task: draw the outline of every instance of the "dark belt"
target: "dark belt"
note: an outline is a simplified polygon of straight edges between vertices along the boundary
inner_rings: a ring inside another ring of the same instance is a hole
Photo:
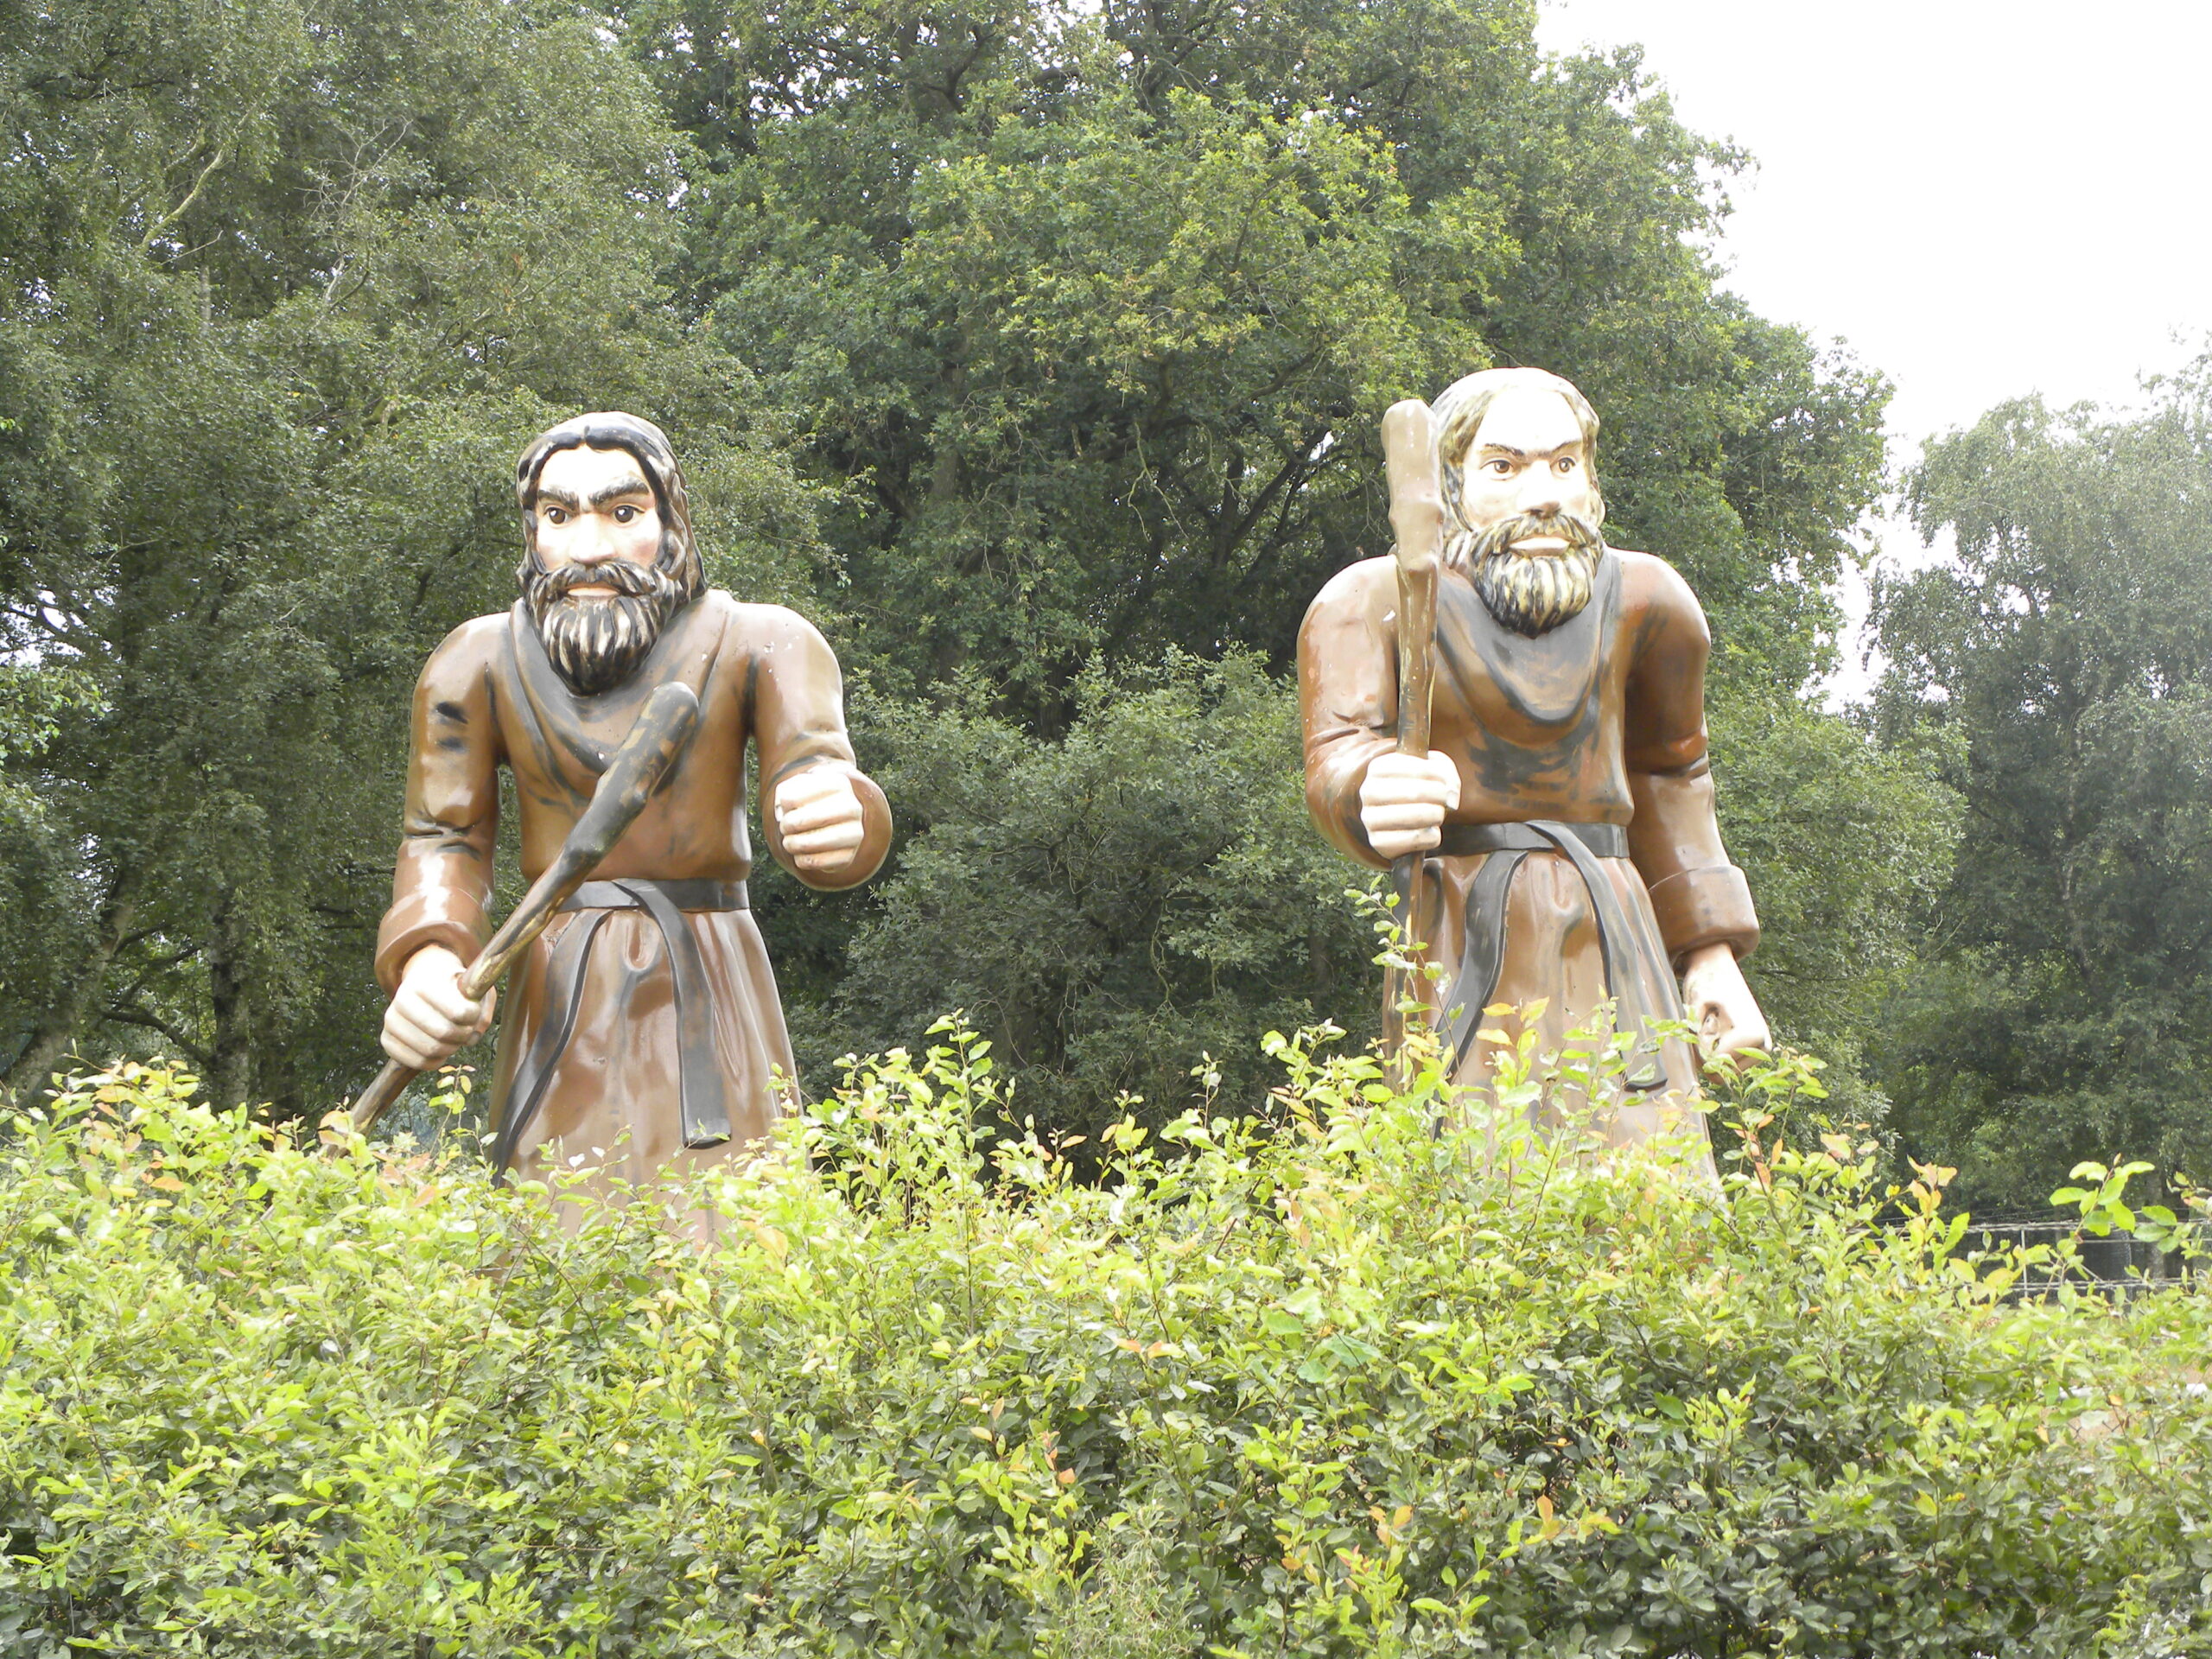
[[[1525,858],[1533,852],[1552,852],[1567,856],[1586,884],[1596,917],[1608,994],[1614,1001],[1618,1027],[1640,1033],[1624,1083],[1630,1090],[1648,1092],[1668,1084],[1662,1054],[1647,1033],[1650,1017],[1635,928],[1599,860],[1628,857],[1627,831],[1618,824],[1535,820],[1521,823],[1444,825],[1435,855],[1463,857],[1489,855],[1467,890],[1461,959],[1448,994],[1452,1011],[1443,1035],[1454,1052],[1464,1055],[1497,985],[1504,955],[1508,903],[1512,882]]]
[[[562,909],[582,913],[555,944],[545,974],[543,1021],[512,1077],[493,1157],[494,1170],[505,1171],[577,1024],[592,944],[609,914],[617,910],[643,909],[659,928],[672,980],[678,1045],[681,1124],[684,1146],[700,1149],[728,1141],[732,1131],[725,1077],[714,1047],[714,1008],[698,945],[683,920],[683,912],[742,910],[749,906],[742,880],[622,879],[585,882]]]

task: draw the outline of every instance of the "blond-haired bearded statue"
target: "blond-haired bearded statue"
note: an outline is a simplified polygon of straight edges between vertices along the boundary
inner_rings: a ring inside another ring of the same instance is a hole
[[[766,1132],[793,1065],[773,976],[748,904],[744,748],[755,746],[769,850],[808,886],[845,889],[873,875],[887,852],[892,825],[882,792],[857,769],[845,731],[838,664],[821,634],[793,612],[705,588],[682,473],[657,425],[611,411],[581,416],[543,433],[522,454],[516,480],[525,543],[516,606],[457,627],[429,658],[416,692],[403,839],[375,963],[391,1001],[383,1043],[394,1060],[426,1070],[489,1028],[493,998],[470,1001],[457,980],[488,938],[500,765],[514,775],[523,875],[533,879],[552,861],[650,694],[672,680],[690,685],[701,704],[696,732],[655,797],[514,970],[492,1082],[495,1162],[529,1175],[580,1161],[638,1180],[738,1156]]]
[[[1383,868],[1402,855],[1426,854],[1425,906],[1410,927],[1446,973],[1429,996],[1464,1084],[1486,1081],[1496,1050],[1476,1036],[1485,1005],[1542,1003],[1539,1048],[1553,1050],[1611,1000],[1623,1028],[1639,1032],[1618,1100],[1601,1103],[1598,1131],[1613,1145],[1638,1141],[1675,1120],[1697,1086],[1696,1057],[1681,1040],[1656,1040],[1644,1023],[1688,1015],[1728,1052],[1766,1046],[1768,1029],[1738,965],[1757,943],[1759,927],[1744,875],[1727,859],[1715,817],[1701,700],[1710,638],[1698,602],[1681,577],[1658,557],[1607,547],[1594,464],[1599,419],[1570,382],[1535,369],[1474,373],[1452,385],[1433,405],[1434,462],[1446,531],[1436,602],[1432,747],[1426,756],[1397,753],[1397,577],[1391,559],[1369,559],[1341,571],[1313,601],[1301,629],[1299,654],[1308,804],[1324,835],[1351,856]]]

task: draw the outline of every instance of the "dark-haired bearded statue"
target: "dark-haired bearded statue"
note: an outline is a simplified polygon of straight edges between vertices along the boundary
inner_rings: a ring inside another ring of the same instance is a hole
[[[771,967],[748,906],[744,747],[755,745],[769,850],[809,887],[838,890],[867,880],[885,857],[892,827],[882,792],[856,768],[844,728],[839,667],[822,635],[793,612],[705,588],[682,474],[659,428],[628,415],[601,412],[560,423],[528,446],[516,474],[524,543],[517,605],[459,626],[432,654],[416,691],[403,840],[375,965],[391,1001],[383,1028],[385,1051],[407,1065],[428,1070],[488,1028],[493,1008],[462,996],[458,975],[488,938],[500,765],[514,774],[523,875],[534,879],[554,858],[650,693],[680,680],[699,696],[699,726],[662,788],[512,974],[490,1095],[496,1164],[528,1175],[584,1164],[639,1181],[739,1154],[768,1129],[793,1064]]]
[[[1759,926],[1744,874],[1729,861],[1716,821],[1701,699],[1710,638],[1698,602],[1680,575],[1656,556],[1606,547],[1594,462],[1599,420],[1579,391],[1560,378],[1530,368],[1474,373],[1452,385],[1433,407],[1435,479],[1445,524],[1434,636],[1432,748],[1426,755],[1398,753],[1397,585],[1393,560],[1371,558],[1341,571],[1313,603],[1301,630],[1299,655],[1308,805],[1324,835],[1351,857],[1385,868],[1403,854],[1425,853],[1425,911],[1408,924],[1444,971],[1440,988],[1424,989],[1464,1084],[1488,1081],[1497,1049],[1476,1033],[1499,1026],[1517,1037],[1518,1019],[1484,1020],[1485,1006],[1541,1004],[1538,1049],[1553,1051],[1611,1001],[1621,1030],[1637,1032],[1622,1088],[1592,1127],[1611,1145],[1638,1141],[1676,1120],[1697,1088],[1697,1058],[1683,1041],[1656,1039],[1646,1022],[1688,1017],[1726,1052],[1767,1046],[1767,1026],[1738,965],[1757,944]]]

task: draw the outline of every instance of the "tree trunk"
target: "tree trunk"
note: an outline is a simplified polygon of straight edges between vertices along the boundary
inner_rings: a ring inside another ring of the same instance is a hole
[[[235,887],[225,887],[217,898],[207,960],[209,992],[213,1021],[213,1052],[208,1080],[213,1100],[222,1107],[250,1103],[254,1081],[253,1009],[244,906]]]
[[[53,1075],[71,1049],[87,1014],[97,1000],[108,969],[137,912],[137,878],[134,872],[122,872],[113,880],[91,932],[88,949],[77,974],[62,995],[40,1016],[29,1043],[4,1076],[5,1089],[18,1098],[49,1091]]]

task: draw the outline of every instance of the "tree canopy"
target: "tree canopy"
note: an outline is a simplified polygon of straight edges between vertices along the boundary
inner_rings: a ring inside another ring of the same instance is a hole
[[[1878,637],[1889,662],[1878,706],[1892,732],[1927,727],[1942,734],[1965,810],[1960,853],[1936,913],[1926,968],[1901,1006],[1885,1071],[1900,1106],[1899,1123],[1924,1154],[1959,1166],[1984,1202],[2040,1203],[2072,1162],[2122,1152],[2212,1179],[2212,1128],[2204,1084],[2212,1017],[2212,638],[2203,623],[2212,607],[2212,364],[2199,364],[2136,417],[2011,402],[1933,446],[1911,481],[1912,508],[1923,533],[1950,537],[1956,556],[1881,589]]]
[[[1607,420],[1603,461],[1617,538],[1679,562],[1706,597],[1736,671],[1794,694],[1819,660],[1834,613],[1827,589],[1880,468],[1879,382],[1721,293],[1709,252],[1736,155],[1685,131],[1635,55],[1546,59],[1525,0],[1392,0],[1369,7],[1283,0],[1227,9],[1190,0],[1111,0],[1094,10],[933,3],[755,5],[723,0],[632,0],[629,33],[697,149],[683,294],[800,423],[806,467],[835,492],[827,526],[851,640],[903,689],[980,671],[1017,719],[1050,734],[1072,715],[1086,665],[1244,645],[1285,666],[1305,605],[1337,568],[1389,547],[1376,423],[1385,406],[1492,362],[1538,362],[1580,381]]]
[[[1714,623],[1719,765],[1739,766],[1747,863],[1779,906],[1767,946],[1785,1031],[1861,1049],[1872,980],[1943,842],[1942,791],[1797,696],[1833,650],[1834,581],[1880,476],[1879,378],[1732,298],[1713,262],[1736,154],[1685,130],[1636,55],[1547,57],[1521,0],[1042,6],[627,0],[604,12],[551,0],[259,0],[235,7],[0,4],[0,683],[9,1082],[37,1084],[65,1052],[169,1050],[208,1070],[220,1096],[317,1111],[361,1078],[375,1055],[369,948],[391,861],[408,683],[444,630],[512,598],[508,463],[530,432],[579,408],[629,406],[668,427],[688,467],[715,580],[808,611],[846,664],[862,760],[891,779],[904,839],[872,894],[819,897],[768,871],[755,898],[809,1055],[915,1035],[947,999],[971,1001],[1039,1099],[1184,1086],[1205,1052],[1248,1068],[1262,1029],[1308,1014],[1365,1018],[1376,981],[1340,866],[1301,823],[1287,665],[1302,608],[1335,569],[1389,546],[1375,422],[1386,404],[1491,362],[1539,362],[1577,379],[1600,407],[1611,536],[1680,564]]]
[[[741,367],[672,316],[656,275],[672,253],[681,149],[645,83],[584,16],[562,5],[314,3],[144,6],[79,0],[56,9],[0,4],[0,93],[8,153],[0,168],[0,643],[42,726],[6,760],[22,811],[12,817],[2,1006],[14,1033],[10,1081],[38,1083],[68,1046],[151,1042],[207,1067],[223,1096],[321,1109],[366,1053],[375,1014],[365,953],[387,892],[406,690],[428,647],[463,616],[507,603],[513,543],[505,475],[529,433],[578,407],[635,402],[684,427],[724,552],[765,573],[803,561],[807,517],[796,481],[747,435],[759,400]]]

